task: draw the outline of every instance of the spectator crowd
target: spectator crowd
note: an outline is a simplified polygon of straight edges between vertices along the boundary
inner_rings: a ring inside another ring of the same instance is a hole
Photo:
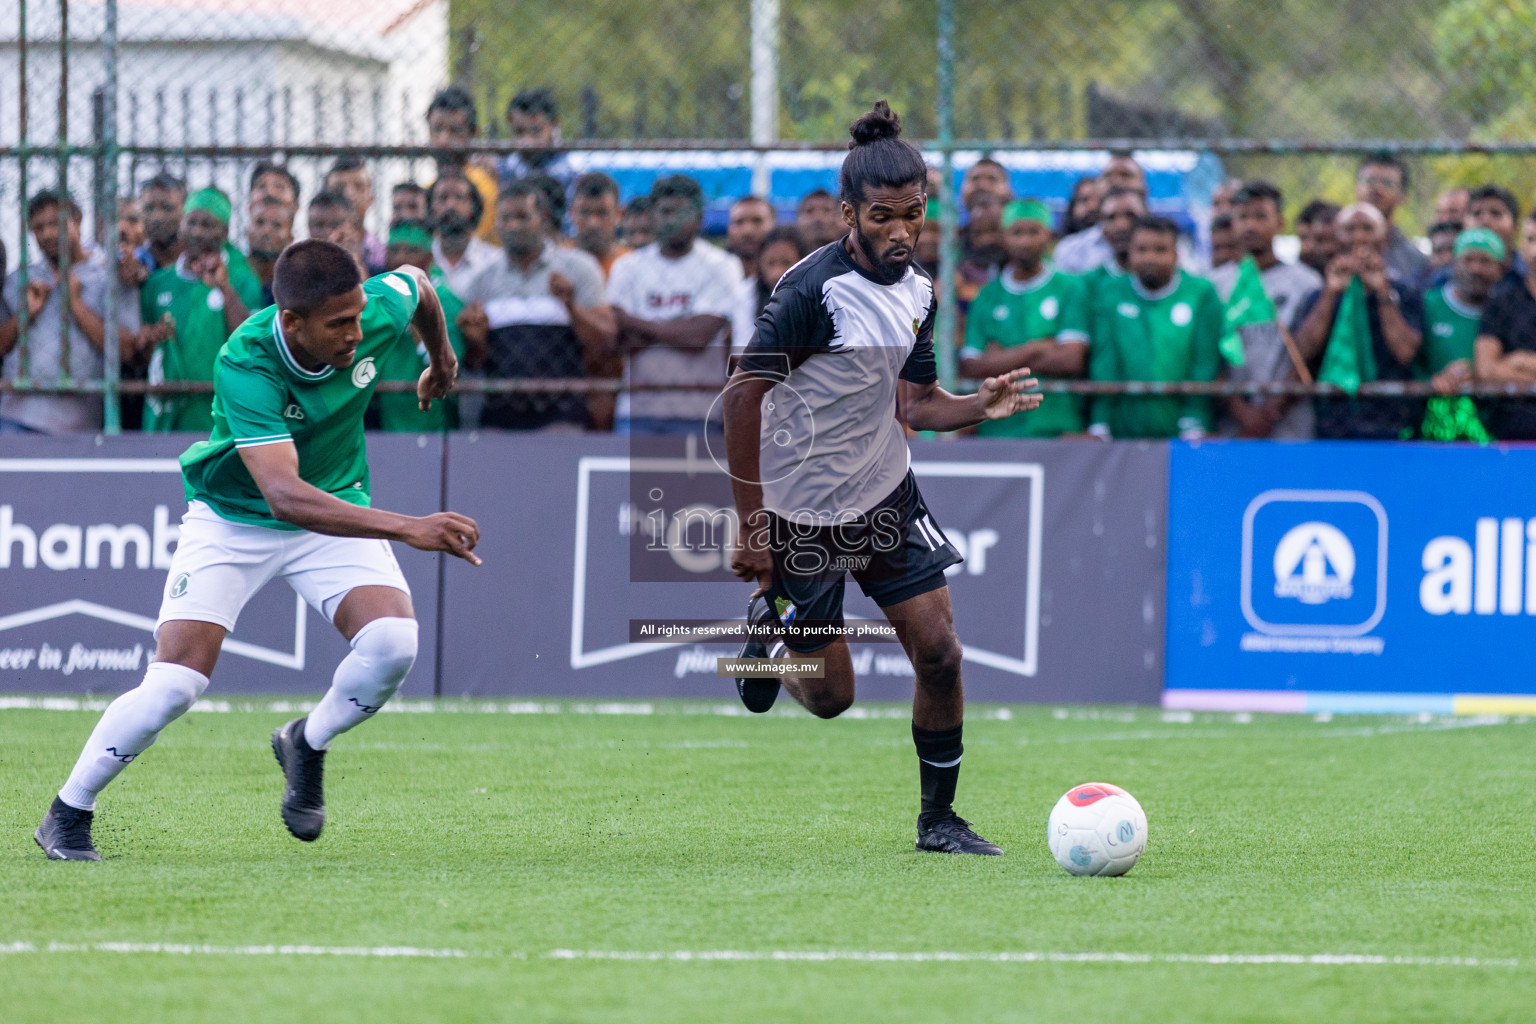
[[[436,178],[389,187],[387,233],[369,233],[366,215],[385,198],[364,160],[338,158],[307,201],[294,174],[278,163],[258,163],[247,179],[243,239],[230,237],[235,203],[226,193],[160,172],[120,202],[116,253],[84,240],[80,210],[67,194],[43,190],[28,200],[31,259],[0,287],[0,355],[6,380],[99,379],[112,358],[126,380],[209,382],[222,344],[249,313],[270,304],[273,267],[302,215],[305,234],[340,244],[368,275],[411,264],[436,281],[465,375],[534,383],[532,391],[491,387],[421,412],[409,392],[379,392],[369,425],[394,432],[478,428],[666,434],[718,428],[717,391],[780,277],[812,251],[847,234],[839,198],[820,188],[803,196],[790,223],[763,197],[737,199],[719,244],[702,237],[705,197],[694,179],[672,174],[626,204],[613,177],[578,170],[560,146],[559,113],[547,90],[518,93],[505,114],[519,151],[496,162],[465,150],[480,134],[475,101],[456,86],[435,96],[427,114]],[[1024,366],[1049,380],[1298,382],[1335,384],[1341,393],[1322,398],[1048,394],[1037,412],[980,426],[985,436],[1139,438],[1536,439],[1536,402],[1463,398],[1455,392],[1473,382],[1536,384],[1536,210],[1522,220],[1518,198],[1496,183],[1439,195],[1423,250],[1398,227],[1409,184],[1407,166],[1388,153],[1364,159],[1347,206],[1316,198],[1291,208],[1277,186],[1262,180],[1226,180],[1212,194],[1208,257],[1195,255],[1176,223],[1149,211],[1146,173],[1128,153],[1074,185],[1059,217],[1041,199],[1015,196],[1005,167],[985,157],[965,171],[958,197],[966,215],[955,278],[960,376],[973,381]],[[103,425],[99,396],[11,390],[0,395],[0,434],[89,432]],[[124,426],[151,431],[208,431],[212,396],[206,389],[124,398]],[[1357,397],[1361,383],[1429,380],[1438,398]],[[403,345],[380,371],[382,380],[415,381],[426,364],[424,349]],[[938,231],[931,223],[919,242],[917,262],[938,275]],[[1292,231],[1299,246],[1296,262],[1282,260],[1276,240]],[[609,382],[596,388],[550,386],[583,379]],[[116,323],[104,322],[111,293]]]

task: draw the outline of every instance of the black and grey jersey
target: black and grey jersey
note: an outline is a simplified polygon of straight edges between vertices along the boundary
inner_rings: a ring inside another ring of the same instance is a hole
[[[820,248],[783,275],[756,325],[756,334],[738,365],[742,371],[778,382],[764,400],[760,469],[766,508],[782,516],[807,523],[867,512],[901,485],[911,462],[904,432],[896,417],[899,379],[925,385],[938,379],[932,340],[937,298],[931,277],[914,263],[896,284],[884,285],[864,273],[839,241]]]

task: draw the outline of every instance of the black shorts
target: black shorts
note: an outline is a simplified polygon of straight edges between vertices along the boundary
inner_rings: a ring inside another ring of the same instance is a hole
[[[944,569],[964,561],[929,512],[910,470],[896,490],[864,515],[831,525],[799,525],[772,514],[769,523],[774,582],[768,593],[769,602],[782,617],[787,603],[793,603],[796,625],[842,625],[845,575],[851,573],[865,595],[884,609],[946,585]],[[819,636],[797,638],[785,636],[786,647],[800,654],[825,648],[836,639]]]

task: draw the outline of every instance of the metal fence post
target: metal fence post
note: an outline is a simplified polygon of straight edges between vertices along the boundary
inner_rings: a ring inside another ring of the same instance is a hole
[[[121,404],[119,390],[121,352],[118,323],[118,284],[115,269],[119,256],[118,193],[119,183],[117,133],[118,46],[117,33],[118,0],[106,0],[104,10],[105,21],[102,39],[105,67],[103,102],[104,113],[100,160],[105,170],[102,194],[105,235],[103,242],[108,276],[104,302],[105,323],[103,349],[104,381],[104,433],[110,436],[121,433]]]
[[[25,386],[30,380],[30,359],[28,291],[30,263],[29,245],[31,230],[26,211],[28,202],[30,150],[28,129],[29,109],[27,5],[22,3],[18,5],[18,46],[19,86],[18,106],[19,200],[22,212],[19,236],[17,302],[18,332],[18,357],[16,385]]]
[[[71,383],[75,377],[71,347],[71,263],[73,255],[70,245],[69,228],[71,199],[68,184],[69,159],[68,116],[69,81],[69,0],[59,0],[59,53],[60,69],[56,132],[58,168],[57,188],[58,198],[57,209],[59,234],[57,263],[53,298],[57,299],[59,316],[59,384]]]
[[[953,186],[954,120],[953,36],[954,32],[954,0],[938,0],[937,53],[937,125],[943,182],[940,192],[940,221],[939,298],[934,340],[940,384],[952,392],[956,386],[956,357],[955,338],[957,319],[955,277],[958,260],[958,217]]]
[[[750,64],[751,140],[754,146],[768,146],[778,141],[779,40],[780,0],[750,0]],[[754,158],[752,193],[766,198],[771,196],[771,174],[768,152],[759,149]]]

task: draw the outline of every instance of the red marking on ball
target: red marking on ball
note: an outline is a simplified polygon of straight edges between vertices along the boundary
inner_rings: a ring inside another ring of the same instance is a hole
[[[1073,805],[1081,807],[1090,805],[1099,800],[1112,795],[1128,795],[1125,790],[1111,784],[1101,783],[1089,783],[1074,788],[1067,793],[1067,798]]]

